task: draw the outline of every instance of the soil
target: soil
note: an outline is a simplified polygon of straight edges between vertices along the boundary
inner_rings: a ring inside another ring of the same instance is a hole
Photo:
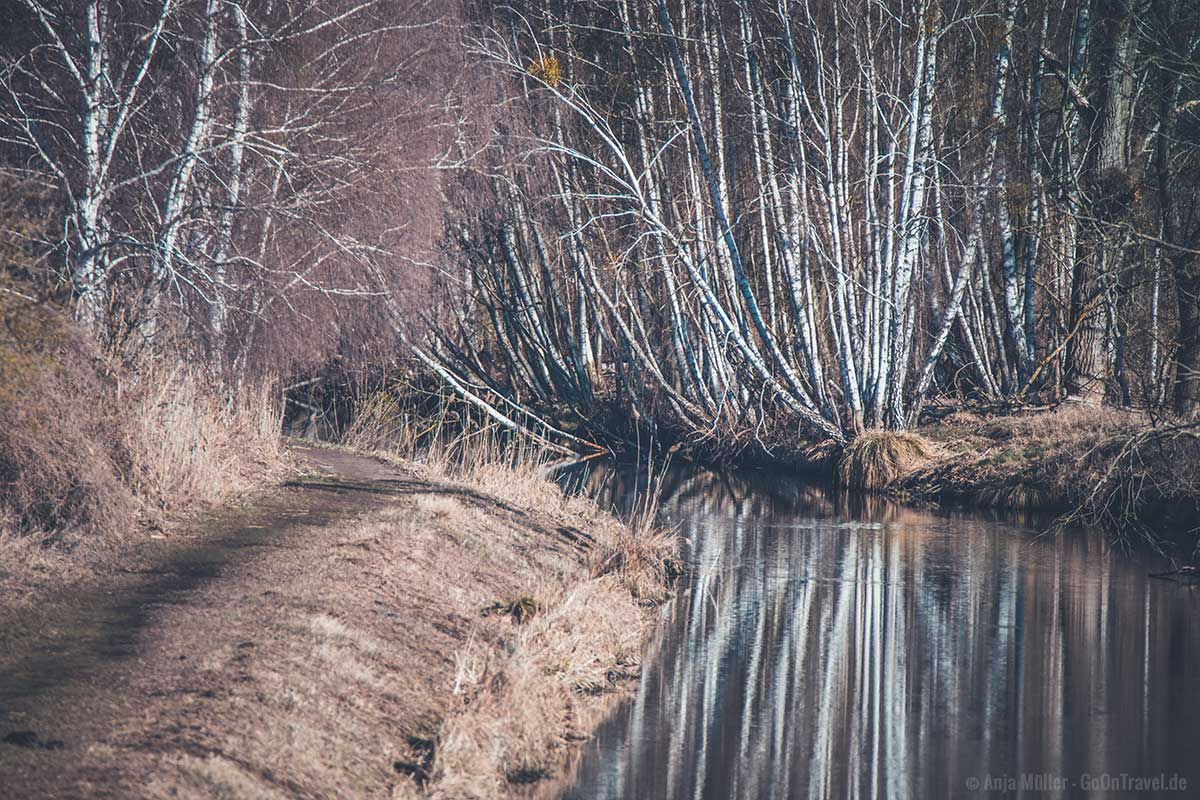
[[[241,509],[227,510],[199,525],[141,541],[118,566],[101,568],[82,581],[36,603],[0,610],[0,797],[385,797],[411,794],[427,778],[440,723],[464,701],[454,692],[455,658],[465,645],[504,641],[514,621],[477,613],[487,602],[528,595],[548,571],[562,575],[580,559],[571,535],[544,512],[520,508],[462,485],[422,477],[370,457],[329,449],[294,447],[307,473]],[[473,547],[487,557],[463,558]]]

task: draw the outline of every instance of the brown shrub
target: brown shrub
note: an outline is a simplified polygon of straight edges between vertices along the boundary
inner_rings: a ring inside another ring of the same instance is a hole
[[[1200,557],[1200,423],[1184,420],[1131,431],[1123,430],[1108,437],[1082,455],[1072,467],[1073,482],[1062,478],[1073,509],[1062,521],[1095,525],[1110,531],[1118,541],[1140,537],[1154,545],[1171,544],[1190,550],[1190,558]]]
[[[0,524],[5,530],[57,539],[76,533],[104,530],[116,533],[130,528],[137,507],[123,479],[129,463],[121,445],[114,385],[88,338],[55,310],[0,294]]]

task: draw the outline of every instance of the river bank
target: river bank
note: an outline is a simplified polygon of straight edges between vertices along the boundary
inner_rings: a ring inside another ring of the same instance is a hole
[[[1200,541],[1200,422],[1156,422],[1139,412],[1093,408],[1067,404],[1054,409],[986,416],[959,411],[916,431],[928,445],[924,454],[905,465],[886,483],[886,490],[899,495],[986,507],[1057,512],[1063,521],[1099,527],[1116,540],[1142,539],[1173,550],[1183,560],[1195,559]]]
[[[583,498],[569,498],[535,473],[482,465],[454,480],[417,465],[398,466],[336,449],[293,448],[307,472],[246,506],[217,515],[209,524],[140,543],[123,568],[102,569],[66,591],[4,614],[0,698],[0,780],[12,796],[86,795],[163,797],[502,796],[521,794],[550,778],[637,674],[642,640],[665,588],[662,566],[668,539],[651,536],[632,546],[627,528]]]
[[[1167,549],[1188,563],[1200,553],[1200,420],[1153,419],[1144,412],[1066,403],[1052,408],[989,410],[933,405],[917,428],[908,432],[867,431],[847,444],[793,440],[767,442],[754,438],[736,447],[672,436],[670,431],[657,431],[660,452],[670,451],[676,460],[771,471],[785,470],[805,478],[840,484],[851,489],[880,492],[910,501],[950,503],[967,507],[1052,512],[1063,521],[1101,528],[1116,541],[1143,540]],[[587,432],[599,438],[613,433],[611,427]],[[636,436],[619,434],[614,439],[633,442]]]

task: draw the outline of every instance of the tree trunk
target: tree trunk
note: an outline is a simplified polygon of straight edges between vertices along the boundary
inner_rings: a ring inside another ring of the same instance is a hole
[[[1176,285],[1179,325],[1177,340],[1178,346],[1175,365],[1174,410],[1181,415],[1190,415],[1200,409],[1200,263],[1194,255],[1180,254],[1172,259]]]

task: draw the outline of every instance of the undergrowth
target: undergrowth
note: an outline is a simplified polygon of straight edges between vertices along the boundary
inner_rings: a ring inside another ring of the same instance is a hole
[[[143,524],[160,525],[166,512],[194,503],[211,501],[261,482],[278,464],[279,405],[273,401],[266,381],[234,396],[219,391],[200,368],[148,362],[135,369],[117,364],[100,353],[90,338],[59,310],[0,293],[0,542],[10,545],[19,542],[61,550],[111,545],[127,537]]]

